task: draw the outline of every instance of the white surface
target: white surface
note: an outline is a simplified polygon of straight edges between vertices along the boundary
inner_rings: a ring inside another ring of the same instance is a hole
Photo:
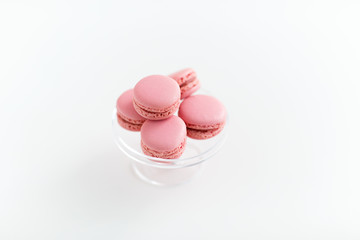
[[[205,2],[181,1],[88,1],[84,2],[46,1],[4,1],[0,2],[0,147],[0,239],[256,239],[360,239],[360,125],[360,50],[359,18],[360,6],[358,1],[243,1]],[[141,77],[151,74],[166,74],[188,66],[197,70],[204,87],[214,92],[226,105],[230,114],[232,132],[225,147],[216,157],[206,164],[202,175],[188,184],[173,188],[160,188],[148,185],[135,178],[124,156],[113,143],[111,128],[111,114],[116,99],[121,92],[133,86]]]

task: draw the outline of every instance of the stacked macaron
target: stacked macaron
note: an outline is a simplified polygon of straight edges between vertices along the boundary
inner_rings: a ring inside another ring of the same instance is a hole
[[[177,159],[182,155],[185,149],[186,141],[187,136],[194,139],[207,139],[215,136],[220,133],[224,127],[226,120],[226,112],[225,108],[220,101],[213,97],[205,95],[193,95],[200,87],[200,83],[194,70],[189,68],[178,71],[168,76],[158,75],[153,75],[143,78],[135,85],[134,89],[130,89],[123,93],[117,100],[116,108],[117,110],[117,117],[119,125],[128,130],[135,131],[141,131],[141,147],[144,153],[149,156],[166,159]],[[178,110],[178,116],[174,115]]]
[[[200,83],[194,70],[190,68],[185,68],[187,69],[184,69],[169,75],[169,77],[173,78],[179,85],[181,92],[181,99],[183,99],[189,96],[199,89],[200,87]]]

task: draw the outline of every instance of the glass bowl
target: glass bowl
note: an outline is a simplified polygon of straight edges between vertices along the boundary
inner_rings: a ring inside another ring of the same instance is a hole
[[[226,139],[228,128],[228,117],[224,129],[216,136],[206,140],[198,140],[187,138],[187,141],[183,155],[178,159],[165,159],[147,156],[142,151],[140,144],[141,139],[140,132],[133,132],[125,129],[120,126],[117,121],[117,117],[116,108],[114,108],[112,116],[112,125],[115,143],[119,148],[130,160],[134,171],[139,178],[150,184],[166,186],[167,185],[174,185],[186,182],[199,173],[203,162],[214,156],[219,151]]]

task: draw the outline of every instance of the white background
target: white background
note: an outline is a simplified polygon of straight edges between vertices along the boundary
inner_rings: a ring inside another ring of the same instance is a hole
[[[0,239],[278,239],[360,239],[360,58],[360,1],[76,1],[3,1],[0,7]],[[114,145],[111,129],[111,115],[117,97],[144,76],[152,74],[167,74],[185,67],[194,67],[203,85],[226,104],[231,120],[231,132],[226,145],[217,156],[205,164],[203,174],[187,184],[172,188],[161,188],[145,184],[134,176],[125,157]]]

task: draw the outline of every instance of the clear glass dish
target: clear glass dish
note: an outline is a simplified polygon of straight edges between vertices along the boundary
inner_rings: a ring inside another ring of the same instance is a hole
[[[129,131],[123,128],[118,124],[117,119],[116,108],[114,108],[112,116],[112,125],[115,143],[119,148],[130,160],[134,171],[138,177],[148,183],[165,186],[168,185],[174,185],[186,182],[199,173],[203,162],[214,156],[220,149],[223,145],[226,139],[229,123],[227,117],[227,122],[223,130],[215,137],[205,140],[198,140],[187,138],[187,141],[184,153],[179,159],[165,159],[147,156],[142,152],[140,144],[140,132],[135,132]]]

